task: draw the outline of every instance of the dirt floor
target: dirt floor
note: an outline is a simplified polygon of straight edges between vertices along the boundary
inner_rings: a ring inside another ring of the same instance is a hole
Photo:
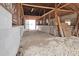
[[[24,34],[21,41],[20,49],[18,50],[22,53],[19,55],[28,56],[68,56],[66,55],[71,56],[79,55],[79,38],[77,37],[55,37],[46,33],[38,31],[33,31],[27,32],[28,31],[24,32]]]
[[[28,31],[30,32],[27,31],[25,32],[24,33],[22,38],[20,47],[22,48],[23,52],[24,55],[24,51],[28,49],[29,47],[34,46],[39,46],[48,44],[49,41],[45,39],[51,38],[49,37],[51,37],[53,36],[46,33],[38,31]],[[22,51],[21,50],[21,52],[22,52]]]

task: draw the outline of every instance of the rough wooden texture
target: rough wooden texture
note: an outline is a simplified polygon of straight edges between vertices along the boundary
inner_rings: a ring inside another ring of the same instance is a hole
[[[63,37],[64,37],[64,34],[62,28],[60,17],[58,15],[58,11],[55,11],[55,19],[57,20],[58,26],[57,26],[59,30],[60,31],[58,31],[60,36]]]
[[[63,31],[65,37],[69,37],[72,36],[71,29],[71,28],[68,24],[64,23],[62,23],[62,27]]]

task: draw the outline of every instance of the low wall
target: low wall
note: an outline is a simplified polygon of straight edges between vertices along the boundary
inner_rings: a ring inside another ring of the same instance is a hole
[[[0,56],[15,56],[18,50],[20,43],[21,36],[23,35],[23,28],[22,30],[23,26],[16,26],[18,27],[14,27],[10,29],[0,29]]]
[[[20,37],[22,37],[24,32],[25,31],[24,26],[20,26]]]
[[[37,30],[48,33],[55,35],[53,36],[58,36],[58,32],[55,26],[51,26],[43,25],[37,25],[36,27],[36,31]]]
[[[36,28],[36,30],[43,31],[41,32],[49,33],[55,36],[60,36],[58,35],[58,31],[56,27],[57,26],[53,26],[43,25],[37,25]],[[73,26],[71,26],[71,29],[70,27],[71,30],[71,34],[73,31]]]

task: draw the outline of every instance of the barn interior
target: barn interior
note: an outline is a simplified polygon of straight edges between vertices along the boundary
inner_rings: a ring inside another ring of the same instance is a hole
[[[78,56],[79,54],[79,3],[0,3],[0,20],[1,18],[0,23],[0,53],[1,51],[0,55],[6,55],[11,56],[9,55],[18,56],[68,56],[66,55],[71,56]]]

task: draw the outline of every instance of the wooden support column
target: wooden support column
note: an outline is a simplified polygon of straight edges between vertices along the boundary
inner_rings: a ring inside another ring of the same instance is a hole
[[[21,17],[22,23],[23,25],[25,20],[24,19],[24,10],[21,2]]]
[[[20,10],[21,12],[20,8],[20,4],[17,4],[17,25],[20,25],[21,24],[20,15]]]
[[[46,17],[45,16],[43,21],[45,26],[46,22]]]
[[[77,19],[74,31],[73,35],[78,36],[79,34],[79,14],[77,14]]]
[[[46,21],[45,23],[46,19],[45,21],[45,15],[43,18],[43,23],[45,26]],[[44,15],[45,13],[45,8],[44,10]]]
[[[50,14],[48,15],[49,17],[48,16],[48,21],[49,31],[49,35],[51,31],[50,20]]]
[[[63,34],[62,26],[60,20],[60,16],[59,18],[58,13],[59,12],[55,11],[55,20],[56,18],[58,25],[57,23],[59,31],[59,35],[62,37],[64,37],[64,32]]]
[[[49,16],[48,19],[48,24],[50,27],[50,14],[47,16]]]
[[[43,25],[45,25],[45,16],[43,19]]]
[[[41,21],[42,23],[43,26],[43,17]]]
[[[18,20],[17,13],[17,4],[12,4],[12,25],[17,25],[17,18]]]
[[[79,22],[78,24],[77,35],[78,38],[79,36]]]
[[[57,6],[57,9],[61,4],[60,2]]]
[[[36,20],[38,26],[40,24],[40,20]]]
[[[71,4],[69,3],[67,3],[62,6],[58,8],[63,8]]]

